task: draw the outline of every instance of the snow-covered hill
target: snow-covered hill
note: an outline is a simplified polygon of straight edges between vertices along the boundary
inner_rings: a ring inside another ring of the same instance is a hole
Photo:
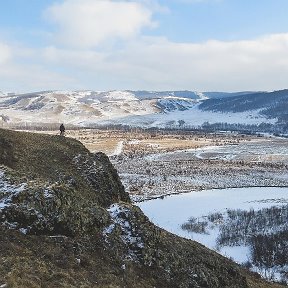
[[[240,92],[204,92],[204,94],[207,98],[211,99],[228,98],[236,96],[248,95],[249,94],[256,93],[252,91],[242,91]],[[261,93],[260,91],[259,93]]]
[[[24,94],[12,96],[2,97],[0,101],[0,114],[9,117],[10,123],[57,123],[61,122],[80,125],[87,121],[94,122],[105,119],[112,119],[116,117],[124,117],[128,115],[139,115],[155,113],[160,111],[155,104],[155,100],[138,100],[133,93],[126,91],[96,92],[92,91],[49,91],[47,92],[40,92]]]
[[[239,92],[235,93],[215,92],[171,91],[132,91],[128,90],[124,91],[88,91],[46,91],[15,95],[0,93],[0,121],[6,125],[39,125],[65,123],[80,126],[90,126],[117,124],[146,127],[172,127],[174,128],[186,126],[198,127],[206,123],[218,123],[258,125],[261,123],[275,124],[278,120],[277,115],[274,117],[261,113],[258,106],[251,106],[247,105],[247,100],[250,96],[249,92]],[[241,100],[246,101],[243,105],[247,108],[240,111],[236,111],[227,109],[214,109],[216,105],[221,106],[221,103],[235,103],[241,106]],[[271,108],[271,102],[265,109]],[[262,92],[257,94],[268,95]]]
[[[195,106],[195,104],[199,102],[199,98],[198,100],[194,100],[187,98],[174,97],[170,96],[169,97],[165,97],[157,100],[156,105],[161,111],[167,113],[175,111],[183,111],[188,110]]]
[[[113,121],[113,119],[124,118],[128,116],[152,115],[166,112],[190,109],[196,103],[202,99],[197,93],[185,91],[183,92],[150,92],[140,91],[136,92],[130,91],[110,91],[106,92],[88,91],[44,91],[10,96],[3,94],[0,100],[0,114],[8,118],[10,123],[56,123],[63,122],[77,125],[96,124],[100,121],[106,120]]]
[[[248,111],[249,110],[254,111],[258,111],[259,114],[264,116],[268,118],[277,118],[278,122],[287,123],[288,119],[288,89],[284,90],[269,92],[262,92],[252,93],[244,95],[236,95],[232,97],[226,98],[214,99],[210,99],[204,103],[200,104],[200,109],[205,111],[222,112],[226,113],[229,112],[235,113]]]
[[[13,95],[16,93],[12,93],[0,91],[0,97],[5,97],[9,95]]]

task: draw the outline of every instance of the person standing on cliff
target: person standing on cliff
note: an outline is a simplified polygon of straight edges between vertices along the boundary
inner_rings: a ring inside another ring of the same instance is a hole
[[[65,131],[65,127],[64,127],[63,123],[61,124],[59,130],[60,128],[60,135],[63,136],[64,136]]]

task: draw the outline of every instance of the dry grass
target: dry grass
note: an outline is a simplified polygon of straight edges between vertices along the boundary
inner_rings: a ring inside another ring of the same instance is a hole
[[[214,145],[222,145],[234,143],[239,143],[237,142],[251,140],[250,137],[244,139],[240,136],[230,136],[210,134],[193,134],[179,135],[163,131],[158,133],[153,132],[133,131],[107,130],[87,129],[66,130],[66,137],[75,138],[84,144],[86,148],[93,152],[103,152],[108,155],[112,155],[115,150],[122,140],[125,144],[130,144],[130,140],[138,140],[137,144],[130,145],[124,145],[124,153],[129,153],[130,148],[127,146],[132,146],[131,150],[142,150],[147,148],[147,152],[149,151],[153,153],[180,150],[191,149]],[[35,132],[53,135],[60,135],[58,130],[53,131],[32,131]]]
[[[139,145],[148,147],[152,145],[153,150],[160,151],[166,150],[189,149],[201,147],[213,144],[212,139],[207,138],[187,137],[182,138],[177,135],[162,135],[158,137],[153,137],[149,134],[145,135],[142,133],[136,133],[116,131],[105,131],[88,129],[86,130],[70,130],[66,131],[66,137],[74,138],[78,140],[84,144],[86,148],[93,152],[103,152],[109,155],[113,153],[121,141],[127,143],[131,140],[139,140]],[[52,135],[59,135],[58,131],[33,131],[35,132],[47,134]]]
[[[141,153],[157,153],[199,148],[207,146],[219,146],[233,144],[237,144],[244,141],[250,141],[254,142],[263,141],[263,138],[260,139],[256,137],[250,136],[231,135],[199,134],[192,134],[180,135],[162,132],[158,134],[154,132],[129,132],[117,130],[109,130],[85,129],[77,130],[66,130],[66,137],[70,137],[80,141],[88,149],[92,152],[102,152],[108,155],[112,155],[122,141],[123,143],[122,152],[127,155]],[[244,160],[252,162],[258,161],[267,162],[277,162],[286,161],[287,156],[278,154],[273,155],[269,154],[263,155],[246,155]],[[32,131],[34,132],[55,135],[60,135],[58,130],[53,131]]]
[[[247,275],[243,274],[247,277],[248,287],[251,288],[256,288],[254,287],[261,288],[281,288],[286,287],[286,285],[282,285],[277,283],[273,283],[267,282],[263,279],[260,278],[259,275],[249,272],[247,272]]]
[[[168,138],[164,138],[162,139],[148,139],[140,141],[141,144],[152,145],[156,147],[158,146],[159,151],[160,150],[181,149],[188,149],[201,147],[206,146],[212,143],[211,139],[195,140],[197,139],[186,139]]]
[[[118,140],[114,139],[101,139],[91,142],[82,141],[82,142],[85,146],[88,149],[92,152],[102,152],[108,155],[111,155],[115,150],[119,142]]]

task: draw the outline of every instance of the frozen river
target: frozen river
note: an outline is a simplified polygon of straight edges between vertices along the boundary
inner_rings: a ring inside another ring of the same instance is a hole
[[[207,234],[199,234],[186,231],[181,228],[181,225],[186,222],[192,217],[201,218],[215,212],[220,212],[224,214],[229,209],[235,209],[248,210],[252,209],[257,210],[268,207],[284,205],[288,203],[288,188],[270,187],[253,187],[249,188],[217,189],[169,196],[162,199],[156,199],[138,203],[137,204],[153,223],[173,233],[183,237],[195,240],[216,251],[216,240],[219,230],[216,228],[209,230]],[[225,256],[231,257],[236,261],[240,263],[247,261],[249,257],[249,247],[223,247],[217,251]]]

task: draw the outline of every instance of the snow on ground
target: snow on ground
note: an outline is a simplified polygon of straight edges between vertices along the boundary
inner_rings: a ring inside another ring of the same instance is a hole
[[[125,206],[121,206],[121,204],[115,203],[110,206],[107,210],[109,213],[114,223],[109,226],[105,229],[104,230],[104,235],[110,234],[115,229],[115,225],[117,224],[121,227],[122,233],[121,237],[124,243],[126,243],[129,247],[133,244],[138,246],[139,248],[143,248],[144,246],[141,237],[140,237],[133,235],[133,230],[130,223],[127,219],[129,219],[129,213],[131,213],[129,209],[128,210]]]
[[[132,91],[120,91],[98,92],[88,91],[52,91],[35,94],[28,98],[22,95],[23,99],[13,102],[7,107],[4,101],[12,98],[2,96],[1,101],[3,104],[1,108],[1,113],[9,118],[14,123],[66,123],[83,126],[118,124],[146,127],[179,127],[179,123],[195,127],[201,126],[205,122],[213,123],[220,122],[246,124],[275,123],[278,119],[267,119],[256,110],[239,113],[216,113],[208,111],[203,111],[199,109],[199,101],[208,98],[202,93],[195,94],[200,98],[194,99],[172,96],[157,98],[157,92],[154,98],[150,99],[139,99]]]
[[[2,97],[0,105],[2,104],[1,109],[1,113],[9,118],[11,123],[27,123],[27,125],[35,123],[62,123],[78,125],[85,125],[94,124],[101,120],[108,120],[129,115],[137,115],[150,114],[160,110],[154,106],[154,100],[145,100],[139,101],[134,94],[124,91],[112,91],[108,93],[88,91],[51,91],[33,95],[29,98],[19,95],[24,98],[20,100],[15,95],[16,103],[13,104],[12,97]],[[6,106],[5,101],[12,101],[10,105]],[[28,105],[35,104],[33,109]]]
[[[133,154],[125,158],[125,147],[120,159],[114,158],[116,168],[126,189],[134,201],[141,201],[162,196],[161,198],[143,202],[137,204],[155,224],[173,233],[199,242],[229,258],[239,263],[251,263],[251,243],[243,242],[234,247],[222,246],[219,236],[223,237],[223,225],[229,221],[227,209],[256,210],[269,207],[288,204],[288,155],[287,140],[272,138],[254,138],[232,143],[222,146],[215,145],[192,149],[179,150],[170,152],[165,151],[152,154],[147,153]],[[203,234],[189,232],[182,229],[181,225],[188,222],[191,217],[207,225]],[[215,212],[221,212],[223,219],[218,223],[206,220]],[[275,275],[284,269],[273,269],[269,273]],[[265,276],[266,271],[257,271]],[[169,194],[177,194],[172,196],[163,197]],[[250,187],[248,188],[235,188],[231,187]],[[213,188],[223,188],[219,189],[207,190]],[[132,140],[136,145],[136,140]],[[178,194],[182,192],[186,194]]]
[[[116,228],[116,224],[121,230],[121,238],[123,242],[127,245],[128,249],[129,260],[137,260],[137,255],[134,251],[144,247],[143,241],[141,237],[135,233],[135,230],[132,225],[131,221],[127,221],[132,217],[130,210],[123,205],[116,203],[110,206],[107,210],[109,213],[113,222],[113,223],[104,229],[103,234],[105,238],[107,243],[109,243],[109,236]]]
[[[0,170],[0,210],[6,207],[11,203],[12,199],[12,197],[16,195],[25,190],[25,189],[27,185],[26,183],[23,183],[19,185],[16,185],[10,184],[8,179],[6,178],[5,173],[5,172]]]
[[[245,141],[237,145],[209,146],[201,148],[181,150],[170,152],[140,155],[130,158],[125,157],[125,150],[121,157],[112,160],[126,189],[130,194],[131,199],[135,201],[139,201],[164,195],[218,188],[249,187],[263,187],[267,186],[288,187],[288,175],[287,171],[288,159],[288,155],[287,140],[264,139],[255,141]]]
[[[235,242],[225,234],[226,228],[230,229],[228,223],[232,222],[228,209],[239,209],[249,211],[252,207],[255,211],[265,208],[288,205],[288,153],[287,140],[283,139],[256,137],[258,138],[239,139],[242,141],[226,141],[227,146],[217,140],[209,143],[205,147],[181,150],[160,152],[156,150],[154,155],[149,149],[142,152],[129,154],[125,146],[122,155],[113,159],[116,168],[126,189],[133,201],[141,201],[153,198],[159,198],[149,201],[141,202],[137,204],[150,219],[155,224],[173,233],[199,242],[227,257],[241,264],[251,265],[254,270],[267,277],[267,273],[273,275],[269,279],[281,280],[283,267],[263,270],[258,268],[258,263],[252,262],[253,242],[241,239]],[[271,232],[282,231],[283,227],[277,226],[278,230],[269,226],[266,231]],[[190,229],[200,229],[204,226],[203,233],[192,233]],[[210,214],[220,212],[220,218]],[[141,141],[132,140],[133,143],[141,145]],[[187,229],[183,230],[181,225],[185,224]],[[234,187],[250,187],[248,188],[233,188]],[[173,193],[173,196],[166,196]],[[186,194],[177,194],[183,192]]]
[[[120,155],[122,153],[123,147],[123,141],[122,141],[118,142],[118,143],[113,153],[110,155],[108,156],[113,156]]]
[[[217,146],[206,146],[198,148],[193,149],[177,150],[169,152],[152,154],[143,158],[149,161],[164,161],[187,160],[197,158],[197,159],[232,160],[240,160],[263,161],[275,161],[288,162],[288,152],[287,141],[284,139],[276,139],[273,137],[269,139],[253,141],[245,141],[238,144]]]
[[[250,257],[250,248],[246,246],[242,245],[241,246],[237,246],[231,247],[226,246],[221,248],[221,254],[226,257],[229,258],[231,258],[241,264],[246,262],[249,261]]]
[[[248,260],[249,256],[249,247],[241,246],[234,248],[228,247],[224,247],[219,250],[216,244],[216,239],[219,232],[216,227],[208,231],[209,234],[199,234],[188,232],[182,229],[181,225],[188,221],[190,217],[200,218],[215,212],[224,212],[228,209],[235,209],[250,210],[250,208],[257,210],[270,207],[276,205],[284,205],[288,203],[288,188],[270,187],[253,187],[249,188],[217,189],[197,192],[193,192],[165,197],[164,199],[156,199],[138,203],[137,204],[153,223],[177,235],[200,242],[211,249],[217,250],[221,254],[225,256],[232,257],[237,263],[242,263]]]
[[[136,101],[138,100],[133,93],[126,91],[110,91],[107,96],[107,100],[108,99],[111,101],[117,101],[121,100],[132,101]]]
[[[156,113],[139,116],[128,116],[123,118],[119,117],[114,119],[110,121],[100,121],[99,124],[107,124],[109,123],[129,125],[134,126],[157,127],[164,127],[176,125],[177,126],[178,121],[182,120],[185,121],[185,124],[195,127],[201,126],[205,122],[214,123],[218,123],[225,122],[231,124],[235,123],[244,124],[253,124],[268,123],[275,124],[278,119],[268,119],[265,117],[258,114],[257,110],[238,113],[220,113],[205,111],[203,111],[198,108],[199,104],[195,104],[194,106],[188,110],[180,111],[178,110],[170,112],[164,113]]]
[[[196,92],[196,95],[202,100],[206,100],[210,98],[208,97],[204,94],[205,93],[200,92]]]

